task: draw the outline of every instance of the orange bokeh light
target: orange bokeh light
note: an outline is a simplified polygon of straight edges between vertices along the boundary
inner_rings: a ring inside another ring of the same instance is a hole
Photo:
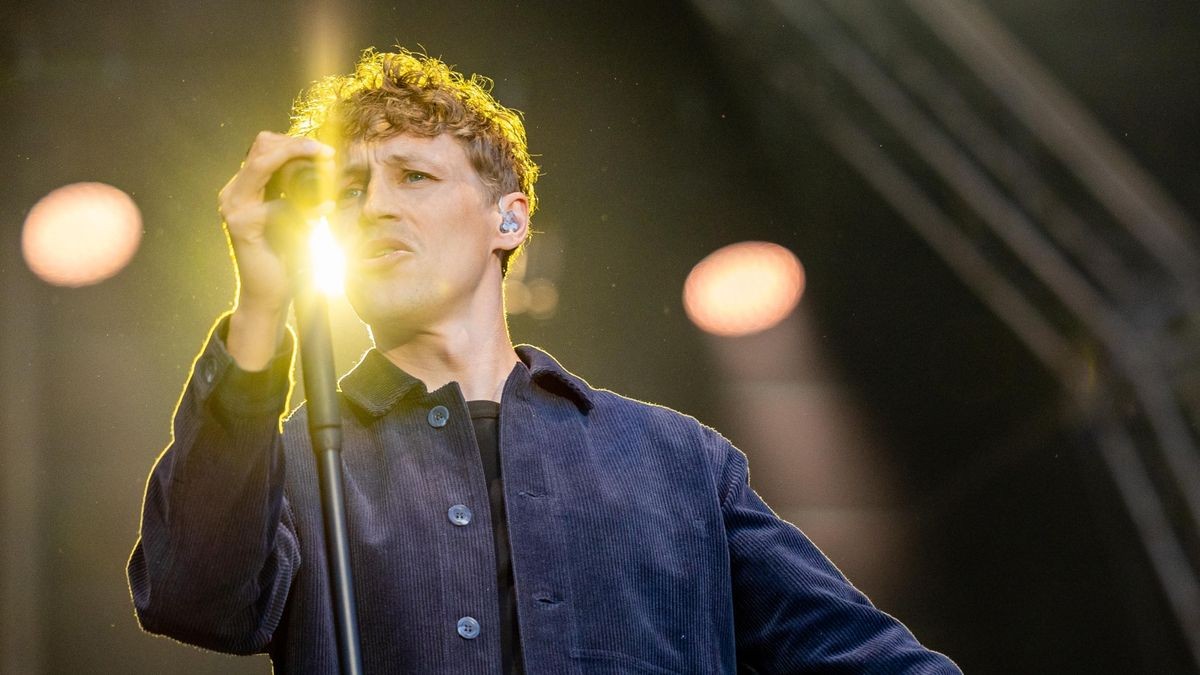
[[[67,185],[50,192],[34,205],[25,220],[22,236],[22,249],[27,266],[40,278],[53,285],[75,287],[91,285],[112,277],[128,264],[137,250],[142,234],[142,221],[140,211],[130,196],[117,188],[101,183],[87,182]]]
[[[805,286],[804,270],[796,256],[784,247],[772,243],[751,241],[733,244],[717,250],[696,265],[685,282],[683,298],[685,310],[690,319],[704,331],[723,336],[741,336],[760,332],[775,325],[791,313],[799,301]]]

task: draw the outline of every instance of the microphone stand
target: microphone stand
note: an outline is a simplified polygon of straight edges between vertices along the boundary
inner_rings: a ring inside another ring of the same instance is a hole
[[[352,575],[341,457],[342,441],[341,414],[338,397],[327,300],[313,282],[312,265],[307,236],[312,227],[305,222],[305,227],[290,228],[293,232],[288,259],[295,296],[294,302],[305,391],[309,432],[316,459],[325,537],[328,580],[331,596],[341,672],[345,675],[362,675],[361,650],[356,611],[356,600]]]

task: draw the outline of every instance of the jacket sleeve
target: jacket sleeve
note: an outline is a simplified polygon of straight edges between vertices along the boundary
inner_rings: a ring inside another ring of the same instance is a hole
[[[156,462],[146,486],[139,537],[128,563],[128,577],[137,615],[144,630],[209,649],[240,654],[264,651],[281,619],[290,585],[300,566],[299,545],[284,494],[284,456],[279,423],[289,394],[294,339],[289,332],[284,346],[264,372],[249,372],[239,369],[223,345],[229,318],[221,317],[196,361],[174,414],[171,443]]]
[[[746,457],[726,442],[727,453],[720,481],[721,501],[729,546],[739,667],[748,672],[777,673],[962,673],[955,664],[942,654],[925,649],[904,625],[872,605],[836,568],[799,529],[778,517],[749,486]]]

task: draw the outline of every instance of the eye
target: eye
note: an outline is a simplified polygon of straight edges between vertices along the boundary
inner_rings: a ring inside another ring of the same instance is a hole
[[[338,200],[344,202],[360,199],[364,192],[362,188],[358,186],[351,186],[343,189],[338,196]]]
[[[412,183],[421,182],[430,179],[430,176],[421,172],[413,171],[408,171],[403,177],[403,181],[407,183]]]

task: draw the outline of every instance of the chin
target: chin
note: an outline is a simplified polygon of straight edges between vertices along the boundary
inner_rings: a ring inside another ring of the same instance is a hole
[[[431,314],[431,302],[422,301],[422,294],[415,292],[398,293],[396,289],[362,288],[347,287],[346,291],[347,299],[360,319],[372,328],[373,333],[390,332],[389,327],[396,326],[418,327],[422,325],[424,318]]]
[[[369,325],[386,324],[398,314],[403,314],[393,303],[385,302],[378,298],[372,298],[352,293],[348,289],[347,299],[360,319]]]

